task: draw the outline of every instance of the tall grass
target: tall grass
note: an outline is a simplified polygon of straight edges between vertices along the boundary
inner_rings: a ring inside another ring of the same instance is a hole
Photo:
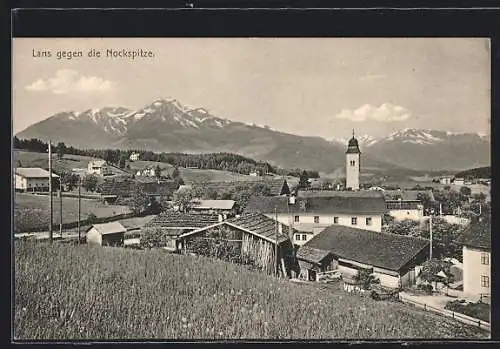
[[[316,339],[423,338],[487,338],[479,330],[396,303],[381,302],[307,285],[299,285],[248,270],[241,266],[199,257],[166,254],[162,251],[138,251],[119,248],[103,248],[84,245],[76,246],[17,241],[15,251],[15,302],[14,333],[16,339],[257,339]]]

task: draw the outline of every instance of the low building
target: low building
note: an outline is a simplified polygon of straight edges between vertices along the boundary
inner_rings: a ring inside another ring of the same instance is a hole
[[[129,158],[130,161],[138,161],[140,156],[140,154],[135,152],[131,154]]]
[[[246,213],[261,213],[291,227],[296,230],[293,241],[297,245],[301,246],[330,225],[352,226],[380,233],[382,225],[382,218],[386,210],[385,202],[382,194],[375,191],[358,192],[314,191],[298,191],[299,196],[281,197],[251,197],[244,211]]]
[[[417,274],[416,268],[427,259],[429,251],[429,240],[394,234],[382,233],[374,234],[370,231],[336,225],[332,225],[324,230],[298,249],[297,258],[301,267],[301,274],[311,276],[318,272],[338,269],[342,274],[342,278],[353,279],[360,270],[369,270],[379,280],[382,287],[394,289],[411,285],[416,282]]]
[[[151,167],[147,167],[143,169],[141,169],[136,171],[136,176],[147,177],[155,177],[157,176],[157,172],[156,168]]]
[[[442,184],[448,185],[452,183],[453,177],[454,176],[444,176],[440,178],[439,177],[439,182]]]
[[[400,221],[407,219],[418,221],[422,220],[424,216],[424,207],[420,200],[386,200],[386,205],[388,212],[395,220]]]
[[[49,189],[49,172],[41,168],[15,168],[15,190],[21,192],[47,192]],[[52,179],[58,178],[60,177],[52,172]]]
[[[111,169],[105,160],[93,160],[88,162],[87,173],[89,174],[93,174],[97,175],[102,176],[112,175],[113,173]]]
[[[291,233],[286,226],[261,214],[254,213],[241,215],[204,228],[192,231],[179,236],[182,251],[186,253],[204,254],[198,247],[214,241],[225,243],[238,255],[241,262],[251,264],[270,274],[277,272],[284,276],[290,276],[298,271],[298,267],[293,256],[293,245],[289,237]]]
[[[213,214],[219,214],[223,215],[224,219],[232,217],[237,214],[237,206],[235,200],[201,200],[195,199],[191,201],[190,211],[195,212]]]
[[[269,188],[269,196],[277,196],[290,195],[292,186],[299,182],[298,181],[294,181],[290,183],[288,179],[282,178],[274,178],[260,177],[259,179],[243,181],[217,181],[209,182],[204,184],[207,190],[217,192],[245,189],[251,188],[256,185],[260,185]]]
[[[142,232],[144,236],[150,233],[154,233],[159,232],[162,236],[162,247],[171,251],[176,251],[180,248],[176,241],[181,234],[196,230],[219,223],[222,219],[218,215],[210,214],[197,214],[178,212],[170,210],[161,213],[155,217],[145,225]]]
[[[121,223],[117,222],[109,222],[111,223],[95,224],[89,228],[86,233],[86,239],[88,244],[97,244],[103,246],[123,246],[124,242],[124,236],[126,229]]]
[[[487,296],[491,294],[491,229],[480,228],[476,225],[471,225],[463,238],[463,287],[464,295],[471,297],[476,297]]]
[[[463,178],[454,178],[453,183],[455,185],[460,186],[464,186],[465,184],[465,179]]]

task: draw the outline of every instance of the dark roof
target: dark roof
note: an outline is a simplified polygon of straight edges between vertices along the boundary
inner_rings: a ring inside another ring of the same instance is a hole
[[[295,204],[289,204],[289,197],[251,197],[245,209],[245,212],[273,213],[275,209],[277,213],[303,213],[307,212],[316,213],[346,213],[369,214],[383,214],[386,210],[386,205],[383,197],[371,197],[336,195],[338,196],[318,197],[307,197],[303,198],[299,197],[295,198]]]
[[[107,179],[104,182],[100,184],[100,191],[102,195],[109,195],[130,196],[136,185],[140,185],[147,195],[170,195],[178,188],[178,184],[173,181],[160,181],[159,184],[157,180],[143,181],[137,181],[126,178],[122,178],[113,180]]]
[[[326,257],[330,254],[330,251],[327,251],[314,248],[305,245],[301,246],[297,252],[296,258],[315,263],[319,263]]]
[[[212,225],[218,223],[219,221],[218,215],[206,214],[202,214],[186,213],[174,211],[165,211],[158,215],[146,224],[145,227],[150,228],[156,227],[159,228],[182,228],[197,229]]]
[[[421,208],[423,209],[423,207],[421,201],[417,200],[386,200],[386,206],[388,210],[413,210]]]
[[[359,149],[358,143],[357,139],[353,136],[349,141],[348,143],[348,147],[346,153],[361,153]]]
[[[393,234],[381,233],[337,225],[333,225],[328,227],[305,244],[303,246],[331,252],[336,257],[391,270],[398,271],[403,267],[420,252],[429,246],[429,241],[424,239]]]
[[[276,221],[261,214],[254,213],[252,214],[244,214],[240,216],[226,220],[214,226],[228,225],[238,229],[243,230],[251,234],[269,241],[275,244],[277,239],[279,243],[289,240],[288,233],[288,227]],[[181,238],[183,237],[200,233],[211,227],[207,226],[193,231],[182,234]],[[281,225],[281,233],[277,232],[278,224]]]
[[[270,195],[276,196],[279,195],[290,194],[290,187],[287,180],[284,178],[271,179],[259,179],[248,181],[227,181],[209,182],[203,185],[210,190],[219,191],[230,189],[235,189],[242,188],[240,189],[250,188],[257,184],[266,185],[270,191]]]
[[[464,245],[471,247],[489,250],[491,250],[491,224],[488,220],[484,220],[478,223],[472,223],[465,229],[464,234],[461,240]]]
[[[418,194],[420,193],[429,195],[431,201],[435,200],[433,193],[431,190],[401,190],[403,191],[397,190],[385,190],[383,193],[387,199],[392,199],[393,197],[400,198],[403,200],[418,200]]]

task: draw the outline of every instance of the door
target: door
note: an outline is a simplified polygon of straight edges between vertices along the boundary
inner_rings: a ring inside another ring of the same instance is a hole
[[[308,281],[316,281],[317,274],[315,270],[311,269],[308,269]]]

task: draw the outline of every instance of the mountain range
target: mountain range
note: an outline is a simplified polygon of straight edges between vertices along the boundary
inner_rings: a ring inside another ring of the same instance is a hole
[[[261,160],[286,168],[305,168],[330,173],[344,166],[347,139],[335,139],[329,140],[319,137],[309,137],[290,134],[257,125],[233,121],[215,116],[203,108],[189,108],[172,98],[159,99],[139,110],[131,110],[122,106],[88,110],[81,112],[67,111],[58,113],[19,132],[16,136],[23,139],[36,138],[46,141],[61,142],[80,148],[103,148],[142,149],[156,151],[193,153],[222,152],[231,152]],[[461,170],[490,164],[490,140],[488,136],[471,133],[456,133],[423,129],[403,129],[383,138],[375,138],[368,135],[357,136],[362,153],[362,166],[367,168],[400,169],[411,169],[417,171]]]

